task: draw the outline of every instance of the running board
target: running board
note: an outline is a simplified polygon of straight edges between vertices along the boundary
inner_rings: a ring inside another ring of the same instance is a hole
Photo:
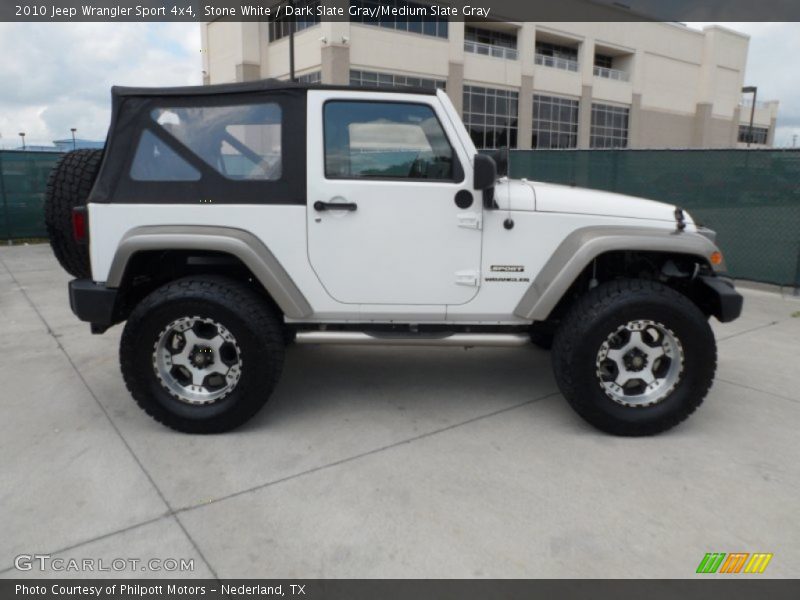
[[[295,343],[300,344],[374,345],[393,346],[439,346],[462,347],[514,347],[523,346],[531,343],[530,335],[518,333],[470,333],[438,334],[390,334],[343,331],[301,331],[296,334]]]

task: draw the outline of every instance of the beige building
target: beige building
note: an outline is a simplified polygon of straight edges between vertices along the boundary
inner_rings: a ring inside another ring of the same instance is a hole
[[[699,31],[672,22],[458,22],[441,19],[422,22],[299,22],[295,36],[295,75],[303,81],[375,87],[396,86],[444,87],[454,102],[478,147],[559,148],[730,148],[747,146],[751,109],[743,94],[749,36],[716,25]],[[203,23],[204,82],[214,83],[290,77],[288,22],[217,22]],[[757,102],[751,147],[772,146],[778,102]],[[404,0],[387,0],[398,6]]]

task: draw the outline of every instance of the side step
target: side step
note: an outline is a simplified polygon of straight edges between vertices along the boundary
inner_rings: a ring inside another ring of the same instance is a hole
[[[300,344],[375,345],[392,346],[440,346],[463,347],[517,347],[531,344],[530,335],[519,333],[464,333],[442,334],[396,334],[370,333],[346,331],[301,331],[296,334],[295,343]]]

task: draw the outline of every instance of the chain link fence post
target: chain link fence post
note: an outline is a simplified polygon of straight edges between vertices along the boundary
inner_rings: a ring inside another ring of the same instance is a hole
[[[5,181],[3,159],[3,154],[0,150],[0,198],[2,198],[3,208],[3,215],[7,240],[7,245],[12,245],[11,232],[11,227],[5,185]]]

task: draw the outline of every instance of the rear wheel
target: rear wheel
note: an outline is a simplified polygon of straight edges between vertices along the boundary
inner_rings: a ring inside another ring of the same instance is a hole
[[[79,278],[87,278],[91,276],[88,245],[79,245],[73,237],[72,224],[72,211],[75,207],[85,205],[97,175],[102,157],[103,150],[83,149],[66,153],[55,166],[49,176],[45,194],[45,224],[52,250],[62,267],[73,276]]]
[[[122,336],[120,350],[121,367],[127,387],[139,405],[155,419],[176,430],[193,433],[210,433],[228,431],[246,422],[266,403],[279,378],[284,358],[284,332],[278,317],[263,297],[239,282],[215,277],[191,277],[172,282],[154,291],[137,306],[129,318]]]
[[[686,419],[702,402],[712,384],[716,366],[716,343],[706,317],[688,298],[661,283],[642,280],[621,280],[603,284],[590,291],[572,307],[560,325],[553,345],[553,366],[559,387],[574,410],[587,421],[601,430],[618,435],[633,436],[649,435],[665,431]]]

